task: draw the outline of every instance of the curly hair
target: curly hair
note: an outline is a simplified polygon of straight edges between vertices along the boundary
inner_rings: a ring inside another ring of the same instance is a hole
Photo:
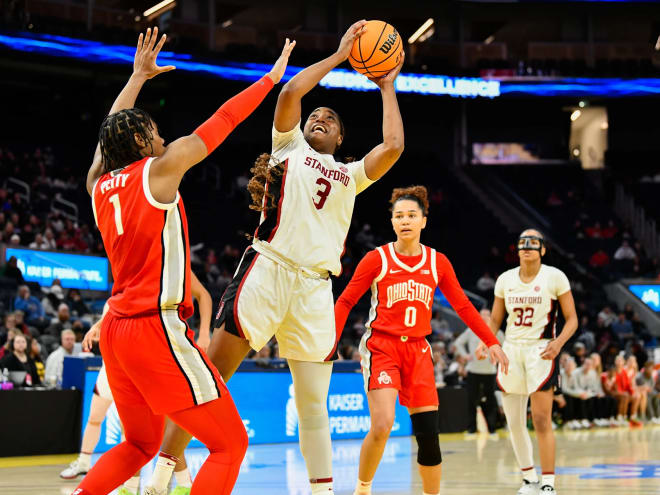
[[[404,200],[411,200],[417,202],[424,215],[427,216],[429,211],[428,191],[425,186],[417,185],[404,188],[396,188],[392,191],[392,195],[390,201],[391,206],[390,211],[392,211],[397,201]]]
[[[284,173],[284,167],[282,163],[275,160],[269,153],[262,153],[256,160],[250,171],[253,175],[249,181],[247,187],[252,199],[252,203],[248,208],[262,212],[276,207],[274,196],[267,190],[267,184],[273,182]]]
[[[107,173],[124,167],[143,158],[138,144],[135,139],[136,134],[140,136],[147,147],[151,148],[150,152],[153,153],[153,134],[154,124],[152,119],[146,111],[136,108],[122,110],[106,116],[101,125],[99,136],[103,167],[103,172]]]

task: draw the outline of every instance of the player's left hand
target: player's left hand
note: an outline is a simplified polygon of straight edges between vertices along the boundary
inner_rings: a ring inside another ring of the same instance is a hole
[[[494,365],[498,365],[499,364],[504,374],[507,375],[508,373],[509,360],[499,344],[495,344],[488,348],[491,363]]]
[[[403,52],[399,64],[388,73],[384,76],[379,78],[368,78],[373,82],[381,89],[387,85],[392,85],[399,74],[405,60],[405,52]]]
[[[559,354],[561,350],[562,346],[557,340],[551,340],[547,345],[545,349],[540,354],[541,358],[545,360],[552,360],[556,358]]]
[[[202,349],[206,353],[210,344],[210,337],[209,332],[204,333],[200,332],[200,334],[198,338],[196,343],[198,347]]]
[[[90,329],[85,335],[82,342],[82,347],[83,351],[87,352],[91,352],[93,345],[99,341],[100,337],[101,324],[102,320],[95,322]]]
[[[270,72],[267,74],[273,82],[275,84],[279,83],[283,76],[287,67],[289,58],[292,51],[296,44],[296,41],[290,41],[289,38],[286,38],[285,44],[279,58],[277,60],[273,66]]]
[[[158,32],[158,28],[154,27],[152,32],[151,28],[148,28],[145,35],[141,33],[139,36],[134,61],[134,75],[141,76],[150,79],[161,73],[170,71],[175,69],[175,66],[170,65],[166,66],[158,66],[156,62],[157,57],[166,40],[166,34],[162,35],[161,39],[156,43]]]

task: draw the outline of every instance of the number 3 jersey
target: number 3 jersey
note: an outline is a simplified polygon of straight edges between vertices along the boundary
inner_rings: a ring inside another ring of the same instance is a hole
[[[267,242],[277,253],[298,265],[338,275],[341,271],[340,259],[351,220],[356,196],[374,182],[366,177],[363,160],[346,164],[335,161],[333,155],[318,153],[307,143],[298,123],[291,131],[280,133],[273,126],[272,135],[272,165],[279,163],[283,169],[283,173],[267,183],[267,192],[272,198],[264,197],[264,201],[275,207],[262,213],[260,223],[254,238]]]
[[[520,268],[516,267],[501,274],[496,281],[494,292],[495,296],[503,299],[508,316],[506,330],[506,340],[511,341],[525,341],[543,339],[553,339],[556,335],[556,322],[559,304],[558,297],[570,291],[570,284],[565,274],[557,268],[545,265],[541,265],[540,271],[530,283],[523,283],[519,275]]]
[[[187,320],[193,311],[190,289],[190,262],[187,221],[183,203],[178,193],[172,203],[165,204],[157,202],[149,190],[149,171],[153,158],[145,158],[123,168],[101,176],[93,187],[92,202],[96,223],[101,233],[106,252],[110,262],[114,281],[111,297],[108,302],[114,314],[125,317],[154,314],[164,310],[178,310],[180,316]]]
[[[338,332],[343,329],[350,311],[367,289],[371,287],[371,306],[367,328],[397,336],[416,338],[423,337],[431,333],[431,322],[435,290],[438,286],[461,319],[489,346],[498,343],[495,337],[466,296],[457,279],[451,263],[446,256],[421,244],[422,254],[415,256],[406,256],[396,253],[393,242],[369,252],[359,263],[351,280],[335,305],[335,321]]]

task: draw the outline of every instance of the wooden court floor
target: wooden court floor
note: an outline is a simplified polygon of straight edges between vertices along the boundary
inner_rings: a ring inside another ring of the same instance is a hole
[[[557,433],[557,490],[561,495],[576,494],[660,494],[660,427],[649,426],[639,429],[619,428]],[[502,432],[498,441],[483,436],[473,440],[464,440],[462,435],[443,435],[441,439],[443,452],[443,475],[442,494],[515,494],[519,483],[507,434]],[[296,443],[250,446],[234,493],[242,495],[309,495],[304,464]],[[0,459],[0,495],[69,495],[77,484],[60,480],[58,474],[75,456],[59,456],[8,458]],[[391,438],[374,482],[374,493],[384,495],[422,494],[421,485],[415,466],[416,448],[413,438]],[[332,446],[336,495],[350,495],[356,478],[360,441],[338,441]],[[207,454],[202,448],[187,451],[186,455],[193,474],[199,469]],[[142,477],[147,480],[153,468],[153,462],[143,468]]]

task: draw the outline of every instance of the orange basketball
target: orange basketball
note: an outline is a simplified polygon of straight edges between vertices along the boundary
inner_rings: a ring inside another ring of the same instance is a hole
[[[354,41],[349,58],[351,66],[358,72],[370,78],[379,78],[385,75],[398,65],[403,55],[403,44],[400,35],[393,26],[383,21],[371,20],[366,23],[366,32]]]

